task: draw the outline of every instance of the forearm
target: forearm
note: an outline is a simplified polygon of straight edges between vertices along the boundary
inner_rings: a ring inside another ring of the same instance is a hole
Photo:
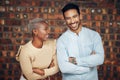
[[[62,73],[75,74],[81,74],[86,73],[90,71],[90,68],[88,67],[84,67],[76,65],[70,62],[69,61],[69,56],[65,46],[64,47],[64,43],[62,43],[61,41],[57,43],[57,59],[60,70]]]
[[[33,80],[42,79],[48,76],[45,76],[47,75],[42,76],[38,74],[33,72],[32,67],[32,65],[30,61],[29,57],[28,57],[25,55],[20,55],[20,67],[21,65],[22,72],[28,80]],[[27,64],[27,65],[26,66],[26,64]]]
[[[81,66],[89,67],[93,67],[103,64],[104,60],[104,54],[94,54],[96,55],[91,55],[86,57],[82,57],[78,59],[77,60],[78,65]]]
[[[101,38],[99,34],[97,32],[97,34],[93,39],[93,44],[90,46],[92,46],[92,50],[90,47],[91,51],[94,51],[95,53],[96,54],[86,56],[84,57],[80,57],[77,61],[78,65],[83,66],[89,67],[93,67],[103,64],[104,60],[104,50]],[[86,52],[85,50],[84,52]]]
[[[46,74],[45,73],[44,69],[33,68],[33,72],[38,74],[42,76]]]
[[[22,67],[22,71],[25,76],[28,80],[32,80],[43,79],[47,77],[46,75],[40,75],[39,71],[38,73],[33,71],[33,70],[26,66],[27,67],[23,66],[20,66]]]
[[[45,69],[45,74],[49,76],[56,74],[59,70],[57,62],[56,53],[53,57],[53,58],[49,67],[50,68]]]
[[[75,74],[81,74],[86,73],[90,71],[90,68],[88,67],[84,67],[76,65],[72,63],[65,61],[67,62],[59,63],[59,67],[62,73]]]
[[[43,69],[45,70],[45,75],[50,76],[56,74],[59,70],[57,66],[52,67],[47,69]]]

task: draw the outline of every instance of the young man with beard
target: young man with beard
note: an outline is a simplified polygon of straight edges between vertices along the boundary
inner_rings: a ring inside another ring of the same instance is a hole
[[[97,66],[103,64],[104,60],[104,51],[102,41],[100,36],[98,32],[94,31],[82,26],[81,23],[80,18],[80,14],[79,7],[76,5],[72,3],[68,3],[67,6],[66,4],[62,10],[65,21],[68,27],[68,30],[65,32],[58,38],[57,43],[57,54],[58,64],[60,69],[62,73],[62,79],[65,80],[98,80]]]

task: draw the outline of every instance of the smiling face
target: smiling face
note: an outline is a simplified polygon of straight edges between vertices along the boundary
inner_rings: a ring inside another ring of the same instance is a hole
[[[38,23],[36,24],[37,28],[33,31],[35,35],[35,37],[41,41],[43,41],[47,40],[48,36],[49,29],[48,28],[48,24],[44,23]]]
[[[74,33],[78,33],[79,32],[81,27],[80,26],[80,15],[77,11],[76,9],[71,9],[67,10],[65,13],[64,11],[64,16],[66,23],[71,31],[76,32]]]

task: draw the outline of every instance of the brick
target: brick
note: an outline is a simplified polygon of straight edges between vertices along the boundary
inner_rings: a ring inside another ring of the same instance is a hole
[[[14,75],[20,75],[20,71],[18,70],[14,70]]]
[[[2,71],[0,68],[0,76],[5,74],[3,69]]]
[[[21,25],[21,21],[19,20],[5,20],[6,25]]]
[[[0,80],[5,80],[5,77],[4,76],[0,76]]]
[[[113,9],[108,9],[107,12],[107,14],[113,14]]]
[[[3,0],[0,0],[0,5],[3,5]]]
[[[12,31],[12,28],[10,27],[3,27],[3,31],[6,32]]]
[[[0,6],[0,10],[1,12],[5,12],[6,8],[5,10],[5,6]]]
[[[48,14],[40,14],[40,16],[38,17],[46,19],[48,18]]]
[[[102,14],[107,14],[107,9],[106,8],[102,8]]]
[[[62,20],[63,19],[63,15],[59,14],[48,14],[48,19],[53,19],[56,20],[54,19]]]
[[[1,57],[0,59],[0,63],[6,62],[6,58]]]
[[[118,13],[120,16],[120,9],[118,7],[117,11],[117,15]]]
[[[33,13],[35,14],[30,14],[30,16],[29,16],[26,14],[27,17],[26,18],[29,17],[28,19],[31,18],[36,18],[40,17],[40,14],[38,13]],[[25,18],[25,16],[23,17]],[[43,15],[42,17],[44,17]]]
[[[103,28],[101,28],[100,31],[101,33],[105,33],[105,29]]]
[[[2,51],[0,51],[0,57],[2,57]]]
[[[115,46],[120,47],[120,41],[116,41],[115,44]]]
[[[115,16],[111,15],[109,15],[108,18],[110,21],[114,21],[115,20]]]
[[[13,75],[13,71],[12,70],[8,70],[8,75],[11,76]]]
[[[5,20],[4,19],[0,19],[0,25],[4,25],[5,24]]]
[[[28,22],[30,21],[26,20],[21,20],[21,25],[28,25]],[[24,31],[25,28],[21,26],[21,31]],[[20,26],[19,24],[18,26]]]
[[[117,35],[117,40],[120,40],[120,34]]]
[[[29,33],[25,33],[24,36],[25,37],[27,38],[28,36],[29,38],[33,36]],[[19,37],[21,36],[22,38],[23,36],[22,32]]]
[[[2,55],[3,57],[7,57],[7,51],[2,51]]]
[[[7,33],[3,33],[3,38],[4,38],[8,39],[12,37],[12,34],[10,33],[5,32]]]
[[[35,7],[34,10],[35,13],[38,13],[39,11],[39,7]]]
[[[2,38],[3,34],[1,32],[0,34],[0,38]]]
[[[31,6],[32,5],[31,1],[27,0],[22,0],[24,1],[20,1],[20,5],[23,6]]]
[[[49,3],[46,1],[40,1],[39,4],[39,6],[43,7],[46,6],[47,7]]]
[[[120,54],[116,54],[116,57],[119,61],[120,59]]]
[[[56,25],[56,26],[60,26],[61,27],[66,25],[65,21],[63,20],[57,20],[59,21],[55,21]]]
[[[7,6],[7,11],[10,12],[15,12],[15,7],[9,6],[8,8]]]
[[[11,44],[11,40],[9,39],[0,39],[0,43],[3,44]]]

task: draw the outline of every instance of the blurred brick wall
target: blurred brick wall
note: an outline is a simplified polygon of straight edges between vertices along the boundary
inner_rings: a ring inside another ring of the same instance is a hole
[[[50,37],[48,38],[56,38],[56,39],[66,30],[66,26],[61,12],[61,8],[68,2],[72,2],[76,3],[81,7],[82,21],[82,25],[84,26],[92,29],[99,32],[101,34],[104,46],[105,52],[105,60],[104,64],[98,67],[99,71],[99,80],[120,80],[120,6],[120,0],[63,0],[65,1],[59,0],[0,0],[0,80],[18,80],[20,75],[20,69],[19,64],[15,59],[15,55],[17,51],[20,44],[24,44],[30,40],[31,36],[29,32],[27,30],[27,25],[29,21],[30,20],[34,18],[40,17],[48,20],[50,27]],[[61,76],[60,73],[50,78],[52,79],[49,80],[61,80]]]

